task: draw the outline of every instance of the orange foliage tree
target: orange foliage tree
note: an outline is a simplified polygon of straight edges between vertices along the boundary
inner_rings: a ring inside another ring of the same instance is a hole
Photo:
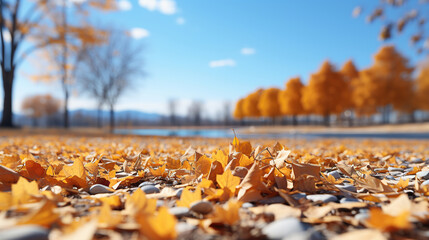
[[[426,62],[421,68],[418,75],[417,80],[417,100],[419,108],[423,110],[429,110],[429,62]]]
[[[258,90],[250,94],[246,97],[244,98],[243,105],[243,112],[245,117],[247,117],[256,118],[261,116],[260,109],[259,111],[258,105],[263,89],[258,89]]]
[[[47,95],[38,95],[32,96],[25,98],[22,104],[22,109],[27,116],[33,119],[33,125],[36,125],[36,120],[41,117],[48,116],[50,116],[58,112],[61,104],[59,100],[53,97],[49,94],[45,94]]]
[[[240,120],[244,118],[245,117],[244,113],[243,108],[244,99],[242,98],[240,99],[238,100],[240,101],[237,101],[234,111],[233,115],[234,117],[235,118]]]
[[[258,104],[258,108],[261,114],[261,116],[271,118],[273,123],[275,122],[275,118],[279,116],[281,116],[280,105],[278,100],[280,91],[280,89],[276,88],[271,88],[264,90],[261,95]]]
[[[375,108],[380,108],[383,116],[383,122],[387,123],[389,119],[391,105],[395,110],[407,113],[412,113],[415,109],[412,74],[413,68],[408,65],[408,60],[404,57],[392,46],[383,46],[374,56],[374,65],[365,71],[361,72],[359,80],[354,83],[354,89],[353,98],[359,112],[363,112],[369,114],[373,112]],[[358,108],[373,109],[369,111]]]
[[[347,107],[346,103],[348,102],[348,86],[342,74],[336,71],[333,65],[329,61],[325,61],[318,72],[311,75],[309,83],[303,90],[303,100],[302,102],[304,107],[308,112],[318,114],[324,116],[325,125],[329,125],[331,114],[339,114]]]
[[[292,78],[287,82],[284,90],[280,92],[278,96],[278,100],[280,107],[281,114],[286,115],[292,115],[293,121],[293,125],[297,124],[296,116],[305,113],[301,102],[302,98],[302,90],[304,86],[301,81],[299,77],[295,77],[297,78]]]

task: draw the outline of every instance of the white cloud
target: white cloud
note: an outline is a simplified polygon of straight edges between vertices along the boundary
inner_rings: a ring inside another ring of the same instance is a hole
[[[139,39],[148,37],[150,34],[148,30],[141,28],[132,28],[129,33],[131,34],[129,35],[135,39]]]
[[[211,68],[222,67],[230,66],[231,67],[235,66],[236,64],[235,60],[231,59],[221,59],[223,60],[219,60],[211,61],[209,64],[209,65]]]
[[[181,25],[185,24],[186,20],[182,17],[180,17],[176,19],[176,23],[179,25]]]
[[[119,9],[123,11],[127,11],[132,9],[132,5],[130,1],[126,0],[121,0],[117,2],[117,5]]]
[[[139,5],[142,7],[147,9],[151,11],[155,11],[156,10],[164,14],[168,15],[175,14],[177,11],[177,5],[175,1],[176,0],[139,0]]]
[[[256,53],[254,52],[256,52],[254,48],[242,48],[241,50],[241,54],[246,55],[252,55]]]
[[[3,38],[5,42],[10,42],[11,40],[11,36],[9,32],[10,31],[4,30],[3,31]]]
[[[174,0],[162,0],[158,1],[158,8],[161,13],[169,15],[174,14],[175,14],[177,10],[176,3]]]

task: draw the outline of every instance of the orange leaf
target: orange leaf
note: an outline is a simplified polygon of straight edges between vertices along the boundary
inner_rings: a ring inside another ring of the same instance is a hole
[[[217,175],[216,178],[217,182],[221,188],[227,188],[234,194],[236,190],[236,188],[240,183],[240,178],[233,175],[230,169],[228,169],[221,175]]]
[[[46,201],[40,208],[31,214],[23,218],[18,221],[18,224],[24,225],[29,224],[35,224],[40,225],[46,227],[50,227],[50,225],[57,221],[59,218],[58,214],[55,213],[54,210],[56,208],[56,204],[51,201]]]
[[[151,214],[155,212],[156,206],[156,199],[150,199],[146,198],[146,195],[139,187],[132,195],[127,197],[125,204],[125,212],[134,215],[140,213],[147,213]]]
[[[20,177],[17,183],[12,185],[12,201],[14,205],[20,204],[23,203],[29,203],[33,199],[33,195],[38,195],[39,193],[39,189],[37,184],[34,180],[33,182],[28,182],[25,178],[21,177]]]
[[[153,176],[165,176],[168,174],[165,171],[166,167],[165,163],[164,165],[161,166],[163,167],[158,167],[157,169],[149,168],[150,171]]]
[[[215,206],[214,217],[213,215],[212,221],[215,222],[224,224],[229,225],[233,225],[238,221],[240,220],[239,211],[242,204],[242,203],[236,200],[229,200],[222,208],[218,205]]]
[[[0,165],[0,182],[5,183],[11,184],[17,182],[20,176],[19,174],[11,169],[8,168]]]
[[[292,167],[295,180],[296,179],[302,175],[304,175],[304,174],[313,176],[317,179],[320,179],[320,167],[319,165],[307,164],[292,163]]]
[[[186,207],[190,207],[190,205],[194,202],[199,201],[203,198],[201,196],[201,192],[200,188],[198,188],[193,192],[190,191],[189,188],[185,188],[182,193],[181,196],[180,200],[176,202],[177,206]]]
[[[72,166],[64,165],[62,171],[66,177],[71,177],[75,176],[79,178],[84,180],[86,177],[86,172],[83,163],[80,158],[75,158],[74,162]]]
[[[137,222],[140,223],[140,229],[141,233],[145,235],[148,239],[159,240],[163,240],[174,239],[177,237],[176,228],[175,230],[177,221],[175,217],[169,213],[168,209],[164,207],[160,207],[156,215],[141,215],[137,218]]]
[[[404,211],[404,212],[397,216],[392,216],[388,214],[385,214],[381,209],[377,208],[374,208],[370,209],[370,216],[368,220],[367,219],[367,224],[372,227],[386,232],[407,229],[411,227],[409,220],[409,215],[411,214],[407,211]]]
[[[195,166],[196,175],[199,176],[202,174],[203,174],[203,177],[206,177],[208,174],[211,168],[211,161],[207,156],[203,155],[196,161],[196,168]]]

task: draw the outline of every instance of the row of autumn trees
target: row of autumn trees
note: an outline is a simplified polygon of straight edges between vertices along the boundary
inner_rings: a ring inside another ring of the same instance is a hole
[[[325,124],[329,125],[331,116],[341,114],[347,111],[359,117],[373,115],[380,112],[384,123],[388,123],[391,109],[404,114],[408,114],[413,121],[415,110],[429,110],[429,65],[420,69],[415,80],[413,76],[414,68],[410,66],[408,59],[402,55],[392,46],[383,46],[374,56],[374,64],[368,68],[359,71],[351,60],[346,62],[339,71],[328,61],[324,62],[318,72],[311,75],[306,87],[299,78],[291,78],[286,84],[286,88],[282,90],[277,88],[260,89],[239,100],[236,104],[234,115],[235,119],[254,118],[262,117],[274,119],[283,116],[292,116],[294,124],[298,123],[295,118],[300,115],[316,115],[323,116]]]
[[[61,90],[64,97],[62,102],[65,128],[69,126],[68,104],[71,92],[75,86],[76,79],[83,79],[86,85],[77,90],[84,90],[97,99],[99,109],[106,103],[111,109],[111,123],[113,127],[113,107],[124,90],[130,87],[129,83],[138,73],[136,57],[139,52],[129,41],[124,40],[123,35],[110,33],[117,32],[110,29],[102,29],[90,23],[89,17],[93,11],[101,11],[105,12],[117,10],[116,0],[89,0],[83,1],[61,0],[39,0],[35,1],[27,0],[0,0],[0,63],[3,92],[4,92],[1,127],[14,127],[12,104],[17,69],[26,61],[28,56],[37,50],[44,50],[45,59],[50,67],[43,68],[44,73],[34,79],[48,81],[59,80],[61,84]]]

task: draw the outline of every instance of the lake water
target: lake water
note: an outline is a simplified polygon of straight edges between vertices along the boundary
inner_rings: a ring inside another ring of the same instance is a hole
[[[269,138],[273,139],[280,138],[313,139],[318,138],[346,138],[369,139],[429,139],[429,133],[412,133],[408,132],[398,133],[377,133],[341,132],[306,133],[286,132],[276,134],[270,133],[263,134],[245,133],[239,131],[241,130],[236,130],[237,134],[240,138]],[[233,138],[235,133],[230,129],[116,129],[115,134],[128,135],[155,136],[159,136],[194,137],[219,138]]]

